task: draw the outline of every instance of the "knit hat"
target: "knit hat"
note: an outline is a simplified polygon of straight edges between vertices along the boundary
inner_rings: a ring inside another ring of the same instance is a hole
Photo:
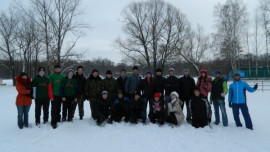
[[[141,96],[140,92],[138,91],[136,91],[135,95]]]
[[[169,72],[172,71],[175,73],[175,71],[172,67],[171,69],[170,67]]]
[[[160,93],[155,93],[154,96],[154,98],[160,98]]]
[[[132,70],[138,70],[138,67],[136,66],[134,66]]]
[[[24,76],[28,76],[28,74],[24,72],[20,72],[20,77]]]
[[[74,74],[74,73],[73,69],[68,69],[67,71],[67,75],[70,71],[71,72]]]
[[[92,73],[97,72],[99,71],[97,69],[93,69],[92,72]]]
[[[146,76],[148,74],[152,74],[151,70],[147,70],[146,72]]]
[[[126,70],[125,69],[121,69],[120,73],[121,72],[126,72]]]
[[[179,95],[179,94],[175,91],[171,93],[170,96],[175,95],[178,99]]]
[[[77,70],[81,68],[82,69],[83,69],[83,65],[82,67],[81,65],[77,67]]]
[[[205,69],[203,69],[199,72],[202,74],[203,73],[207,74],[207,70]]]
[[[56,65],[55,64],[54,69],[61,68],[60,65]]]
[[[108,94],[108,91],[104,90],[103,92],[102,90],[102,95],[107,94]]]
[[[215,75],[221,75],[221,72],[219,71],[217,71],[216,70]]]
[[[188,68],[184,68],[183,72],[184,71],[185,72],[189,72],[189,69]]]
[[[45,71],[45,68],[43,67],[39,67],[38,70],[38,72],[43,71]]]
[[[123,92],[120,88],[117,92],[117,94],[123,94]]]
[[[240,73],[238,72],[236,72],[236,74],[235,72],[233,76],[235,77],[236,76],[241,77]]]
[[[199,91],[200,93],[200,88],[198,87],[196,87],[195,86],[194,91]]]
[[[161,68],[157,68],[159,69],[156,69],[156,72],[162,72]]]
[[[107,70],[106,75],[110,74],[111,75],[112,75],[112,71],[111,70]]]

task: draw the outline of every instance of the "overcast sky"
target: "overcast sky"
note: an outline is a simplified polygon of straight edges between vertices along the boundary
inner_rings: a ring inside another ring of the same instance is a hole
[[[93,28],[87,32],[87,36],[82,38],[81,39],[76,47],[76,50],[87,50],[86,54],[84,55],[84,59],[91,59],[99,57],[106,58],[110,59],[116,62],[120,62],[122,57],[119,51],[115,50],[113,46],[113,41],[122,35],[122,26],[120,21],[121,17],[121,12],[125,6],[129,4],[132,0],[83,0],[83,6],[86,10],[86,14],[84,17],[83,21],[87,23]],[[206,31],[209,33],[213,32],[213,23],[214,25],[213,10],[214,7],[218,2],[223,3],[227,0],[164,0],[169,2],[181,10],[182,13],[186,14],[188,19],[192,24],[195,28],[198,23],[202,25]],[[257,5],[258,0],[243,0],[247,5],[248,10],[251,16],[252,15]],[[7,10],[8,7],[12,0],[1,0],[0,10]],[[29,0],[20,0],[24,3],[29,3]]]

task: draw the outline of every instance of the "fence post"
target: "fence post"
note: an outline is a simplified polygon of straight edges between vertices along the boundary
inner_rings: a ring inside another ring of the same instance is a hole
[[[263,85],[264,87],[263,83],[263,79],[262,82],[262,93],[264,90]]]

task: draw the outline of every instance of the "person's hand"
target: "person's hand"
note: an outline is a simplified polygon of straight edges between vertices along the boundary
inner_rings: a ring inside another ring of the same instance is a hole
[[[53,99],[51,99],[49,100],[54,101],[54,98],[51,98]]]
[[[75,98],[74,101],[77,102],[77,98]]]
[[[232,108],[232,102],[229,102],[229,107]]]
[[[62,97],[62,101],[66,101],[66,98],[64,97]]]
[[[257,90],[258,87],[258,83],[257,83],[254,85],[254,89]]]
[[[225,97],[225,93],[221,93],[221,96],[224,97]]]

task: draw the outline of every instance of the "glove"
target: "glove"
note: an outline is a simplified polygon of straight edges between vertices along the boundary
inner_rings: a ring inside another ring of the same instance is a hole
[[[258,87],[258,83],[257,83],[254,85],[254,89],[257,90]]]
[[[224,97],[225,97],[225,93],[221,93],[221,96]]]
[[[232,108],[232,102],[229,102],[229,107]]]

